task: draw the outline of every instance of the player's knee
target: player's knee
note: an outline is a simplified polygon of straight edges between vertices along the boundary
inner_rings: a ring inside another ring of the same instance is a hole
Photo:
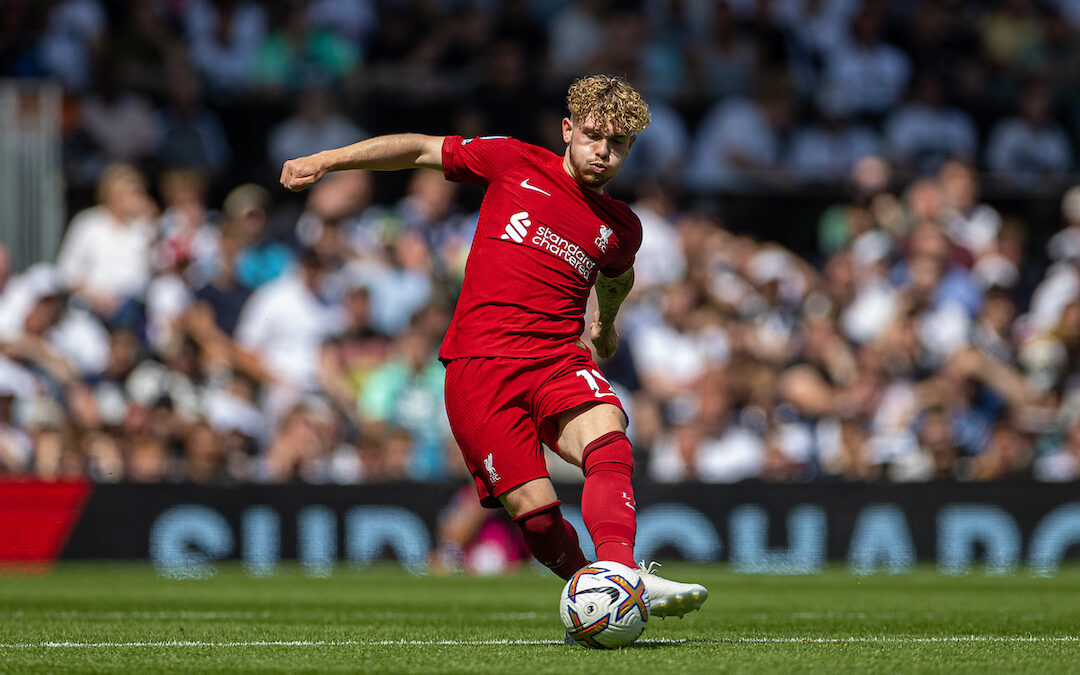
[[[552,532],[561,527],[563,520],[559,506],[560,502],[556,502],[540,508],[518,516],[513,519],[515,523],[525,534],[544,535]]]
[[[598,438],[586,445],[583,454],[582,469],[586,476],[598,470],[614,471],[631,475],[633,470],[633,452],[631,443],[623,431],[613,431]]]

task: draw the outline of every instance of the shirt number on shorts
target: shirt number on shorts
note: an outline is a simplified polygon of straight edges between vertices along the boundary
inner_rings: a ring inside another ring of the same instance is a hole
[[[593,391],[596,398],[601,398],[609,396],[617,396],[611,389],[609,381],[595,369],[581,369],[575,372],[575,375],[582,377]],[[601,381],[608,391],[601,391]]]

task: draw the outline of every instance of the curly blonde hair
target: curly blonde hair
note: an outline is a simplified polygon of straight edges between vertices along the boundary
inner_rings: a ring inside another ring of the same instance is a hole
[[[625,80],[617,76],[593,75],[580,78],[573,82],[568,91],[567,104],[572,119],[583,120],[591,114],[596,124],[602,129],[610,126],[618,134],[635,134],[646,128],[652,122],[648,106],[641,95]]]

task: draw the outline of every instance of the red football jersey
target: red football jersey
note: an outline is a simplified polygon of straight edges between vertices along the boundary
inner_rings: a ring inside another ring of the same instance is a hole
[[[563,170],[562,157],[544,149],[506,137],[483,137],[468,139],[448,135],[442,146],[443,172],[449,180],[487,185],[466,267],[460,298],[440,352],[440,358],[481,357],[540,357],[577,340],[584,328],[584,314],[589,293],[599,272],[615,278],[631,267],[641,242],[641,222],[624,202],[583,188]]]

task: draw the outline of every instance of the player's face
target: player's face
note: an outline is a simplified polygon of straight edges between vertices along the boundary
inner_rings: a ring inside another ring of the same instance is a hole
[[[635,136],[631,134],[622,134],[609,125],[605,128],[599,128],[591,115],[581,120],[572,120],[566,117],[562,121],[563,139],[568,144],[564,160],[564,169],[582,186],[599,192],[608,181],[615,176],[634,142]]]

